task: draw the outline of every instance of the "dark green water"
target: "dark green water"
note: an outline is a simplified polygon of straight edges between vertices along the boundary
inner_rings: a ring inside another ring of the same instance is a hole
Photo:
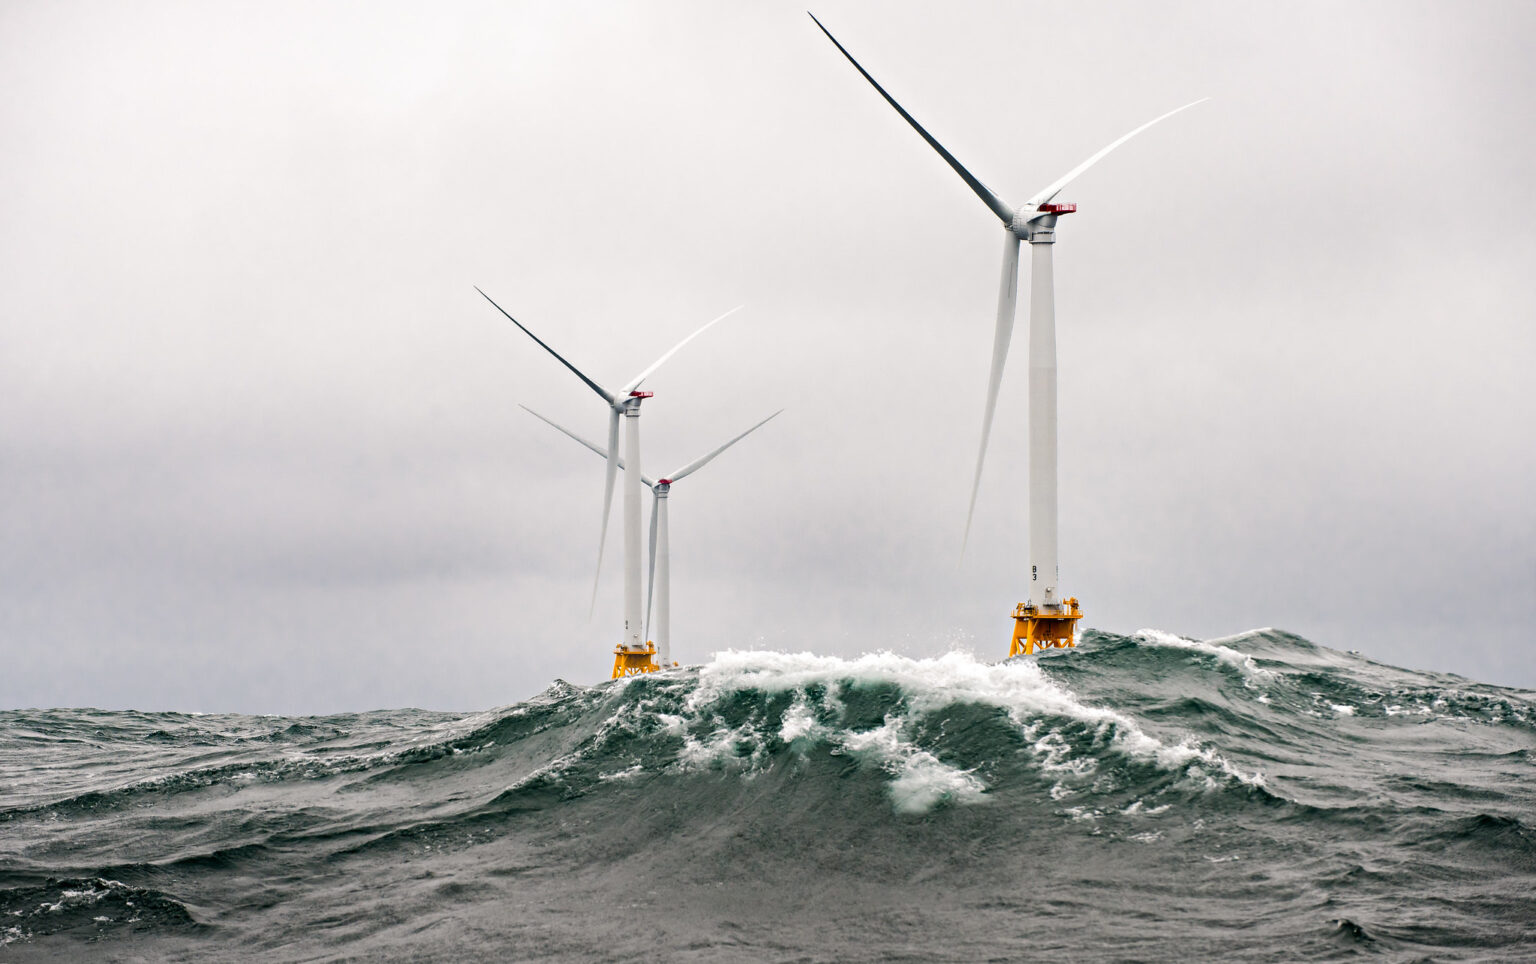
[[[921,661],[880,654],[855,660],[775,653],[723,653],[703,667],[587,689],[559,683],[529,702],[469,716],[408,710],[302,718],[58,710],[0,712],[0,960],[821,960],[1536,960],[1536,705],[1531,694],[1382,665],[1270,630],[1204,643],[1148,631],[1130,638],[1089,632],[1079,650],[993,666],[958,653]]]

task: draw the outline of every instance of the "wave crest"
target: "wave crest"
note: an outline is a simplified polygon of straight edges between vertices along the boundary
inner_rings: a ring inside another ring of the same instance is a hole
[[[1000,710],[1014,732],[1017,746],[1030,754],[1041,772],[1072,770],[1083,776],[1095,770],[1102,752],[1199,778],[1208,789],[1228,780],[1260,785],[1260,774],[1244,775],[1213,749],[1187,740],[1170,743],[1151,735],[1126,713],[1084,702],[1028,659],[986,664],[958,650],[933,658],[913,658],[882,651],[849,659],[815,654],[732,650],[719,653],[698,671],[698,682],[686,698],[676,724],[685,742],[678,759],[684,767],[735,765],[760,766],[779,748],[822,744],[889,774],[888,794],[897,812],[924,812],[942,803],[971,804],[984,801],[990,788],[981,771],[993,753],[970,754],[944,731],[956,708],[969,705]],[[744,696],[751,701],[777,700],[780,705],[742,716],[736,705]],[[873,719],[864,705],[872,698],[882,712]]]

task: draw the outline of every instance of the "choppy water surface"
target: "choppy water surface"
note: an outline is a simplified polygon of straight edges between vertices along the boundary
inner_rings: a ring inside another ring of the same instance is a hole
[[[921,661],[885,654],[849,659],[765,652],[722,653],[706,666],[587,688],[558,683],[526,703],[469,716],[410,710],[299,718],[60,710],[0,712],[0,960],[630,959],[723,960],[1247,959],[1536,959],[1536,705],[1531,694],[1385,666],[1271,630],[1204,642],[1148,631],[1129,637],[1089,632],[1079,650],[995,665],[958,653]]]

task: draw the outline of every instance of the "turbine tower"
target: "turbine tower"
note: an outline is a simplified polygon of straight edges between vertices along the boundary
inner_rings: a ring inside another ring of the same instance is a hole
[[[1002,223],[1004,230],[1003,260],[993,351],[981,435],[962,548],[968,540],[1001,380],[1009,348],[1016,311],[1019,247],[1021,240],[1031,243],[1031,276],[1029,357],[1029,598],[1014,610],[1015,627],[1009,656],[1047,647],[1070,647],[1081,611],[1076,597],[1061,598],[1057,549],[1057,383],[1052,252],[1058,217],[1076,211],[1076,205],[1054,201],[1065,186],[1114,149],[1151,126],[1205,100],[1198,100],[1162,115],[1117,139],[1014,209],[984,185],[885,91],[813,14],[816,25],[881,96],[935,150]]]
[[[640,403],[654,394],[638,390],[640,384],[687,343],[740,308],[734,308],[697,329],[616,392],[606,390],[557,353],[477,287],[477,291],[500,312],[599,395],[609,407],[608,447],[605,453],[607,465],[597,566],[592,603],[594,609],[616,473],[619,464],[618,445],[620,417],[625,419],[625,448],[628,464],[641,466],[639,425]],[[615,648],[613,678],[658,670],[653,658],[657,650],[644,639],[641,617],[640,579],[640,480],[638,471],[626,474],[624,498],[624,540],[625,556],[624,579],[624,635]]]
[[[648,637],[653,601],[657,633],[653,639],[663,668],[673,666],[670,653],[670,574],[668,506],[671,486],[699,469],[729,448],[781,413],[782,408],[710,452],[659,480],[653,480],[639,473],[634,473],[653,493],[649,546],[650,562],[650,577],[648,585],[647,628]],[[607,454],[600,446],[525,406],[521,406],[526,411],[568,436],[600,456]],[[621,460],[617,466],[623,470],[626,464]]]

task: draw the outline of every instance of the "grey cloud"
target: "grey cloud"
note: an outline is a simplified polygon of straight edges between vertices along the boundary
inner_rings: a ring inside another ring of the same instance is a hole
[[[783,405],[787,413],[679,488],[673,509],[675,636],[686,660],[727,645],[924,653],[960,644],[1001,656],[1024,570],[1023,342],[1015,344],[968,558],[957,559],[985,379],[997,266],[992,217],[859,79],[797,8],[691,5],[232,6],[44,4],[4,11],[0,253],[0,706],[76,704],[210,710],[311,711],[391,705],[475,708],[523,698],[556,677],[600,679],[619,624],[614,542],[595,618],[587,620],[602,479],[598,462],[515,408],[520,401],[593,436],[602,433],[601,406],[473,293],[476,283],[599,379],[625,379],[692,328],[738,302],[748,309],[688,347],[650,382],[645,464],[678,465]],[[1525,48],[1534,17],[1525,4],[981,5],[955,20],[926,5],[835,3],[816,12],[938,137],[1004,196],[1024,196],[1140,121],[1203,94],[1214,100],[1142,136],[1075,184],[1057,255],[1062,427],[1062,570],[1095,626],[1214,636],[1272,624],[1386,661],[1536,687],[1527,637],[1536,620],[1536,338],[1530,285],[1534,76]]]

